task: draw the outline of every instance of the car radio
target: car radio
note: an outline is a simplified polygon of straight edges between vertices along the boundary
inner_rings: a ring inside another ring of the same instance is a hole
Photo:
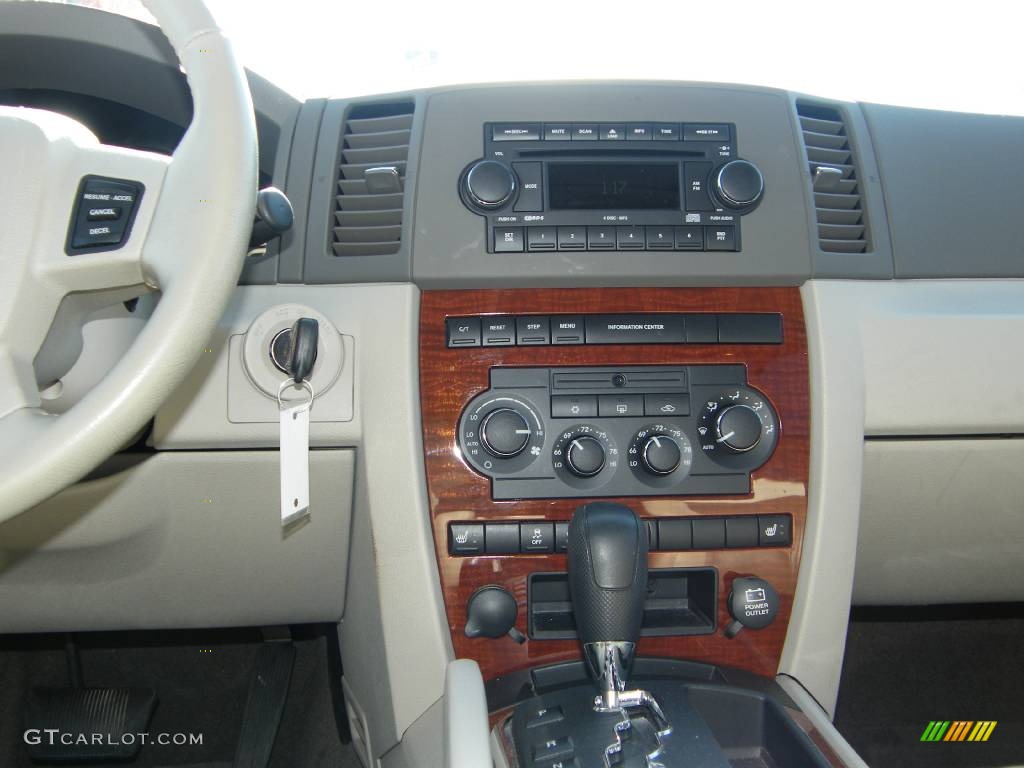
[[[755,209],[764,193],[764,178],[754,164],[737,156],[736,127],[728,123],[564,123],[512,122],[484,124],[484,157],[466,167],[460,178],[459,190],[463,204],[486,219],[487,252],[657,250],[740,251],[739,217]]]

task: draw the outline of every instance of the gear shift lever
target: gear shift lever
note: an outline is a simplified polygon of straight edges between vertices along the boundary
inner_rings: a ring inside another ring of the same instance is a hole
[[[568,536],[568,560],[569,584],[577,629],[591,675],[598,687],[604,709],[618,709],[618,694],[625,690],[640,632],[647,581],[648,536],[646,527],[630,508],[617,504],[598,502],[579,507],[571,520]]]

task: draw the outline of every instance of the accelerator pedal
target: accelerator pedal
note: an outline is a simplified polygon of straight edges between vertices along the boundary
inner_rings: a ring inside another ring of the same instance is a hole
[[[145,733],[157,702],[156,691],[146,688],[39,688],[30,690],[24,727],[38,732],[39,739],[26,740],[28,755],[34,763],[73,763],[87,761],[129,761],[135,759],[142,745],[138,734]]]

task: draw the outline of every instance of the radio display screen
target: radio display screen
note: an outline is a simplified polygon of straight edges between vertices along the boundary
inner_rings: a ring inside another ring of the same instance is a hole
[[[680,209],[680,190],[679,167],[678,163],[585,163],[553,162],[548,164],[548,183],[549,205],[552,210],[645,210]]]

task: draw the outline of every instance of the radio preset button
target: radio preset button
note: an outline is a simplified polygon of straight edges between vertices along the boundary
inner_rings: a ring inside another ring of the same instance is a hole
[[[640,226],[620,226],[616,228],[617,247],[621,250],[641,249],[645,248],[644,227]]]
[[[523,227],[494,227],[494,250],[496,253],[509,252],[522,252],[524,249]]]
[[[721,227],[705,227],[705,246],[708,251],[736,251],[735,226],[723,226]]]
[[[540,226],[527,228],[527,249],[531,251],[550,250],[555,250],[557,246],[556,233],[556,228],[553,226]]]
[[[614,250],[616,247],[616,236],[615,227],[611,226],[592,226],[587,228],[587,242],[589,250]]]
[[[530,141],[539,140],[540,136],[540,123],[498,123],[492,125],[492,141],[496,142],[511,141]]]
[[[581,226],[561,226],[557,228],[557,241],[559,250],[585,250],[587,242],[586,228]]]
[[[686,123],[683,128],[683,140],[711,141],[728,141],[731,136],[730,126],[728,124],[706,123]]]
[[[652,126],[648,123],[634,123],[627,125],[627,140],[642,140],[644,141],[652,139]]]
[[[574,123],[572,129],[572,141],[594,141],[598,140],[600,127],[595,123]]]
[[[675,249],[692,249],[699,250],[704,248],[704,235],[702,226],[678,226],[674,228]]]
[[[681,137],[679,124],[671,123],[658,123],[653,125],[653,139],[656,141],[679,141]]]
[[[600,127],[600,139],[607,141],[616,141],[625,140],[625,124],[602,124]]]
[[[549,141],[569,141],[572,137],[572,125],[569,123],[546,123],[544,127],[544,140]]]
[[[646,245],[647,249],[656,250],[670,250],[674,248],[674,234],[672,226],[646,226]]]

